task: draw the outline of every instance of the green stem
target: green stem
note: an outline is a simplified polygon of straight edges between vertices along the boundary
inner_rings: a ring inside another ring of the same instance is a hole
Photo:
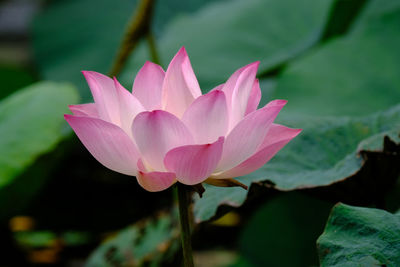
[[[188,187],[182,184],[178,183],[177,185],[178,197],[179,209],[179,213],[181,229],[181,237],[183,253],[184,265],[186,267],[194,267],[193,259],[192,255],[191,238],[190,224],[189,217],[189,212],[190,196],[189,192]]]
[[[142,37],[145,37],[149,31],[154,5],[154,0],[141,0],[136,8],[132,17],[129,22],[122,41],[119,48],[116,56],[109,73],[110,76],[115,76],[119,74],[124,66],[129,57],[132,52],[137,46]]]

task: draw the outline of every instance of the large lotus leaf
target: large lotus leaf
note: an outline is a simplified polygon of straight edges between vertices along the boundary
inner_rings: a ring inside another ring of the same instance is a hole
[[[365,163],[364,159],[358,153],[364,150],[368,151],[383,152],[383,137],[388,136],[396,142],[400,144],[400,104],[390,110],[361,118],[339,117],[324,117],[320,118],[304,116],[293,117],[281,122],[286,125],[297,126],[304,128],[303,132],[282,149],[271,161],[258,170],[244,177],[239,177],[240,181],[248,185],[252,183],[268,180],[273,183],[276,189],[285,191],[326,186],[341,181],[358,173]],[[224,204],[232,206],[239,206],[246,200],[247,192],[241,188],[219,188],[211,186],[207,186],[202,198],[196,198],[194,209],[196,220],[201,221],[210,219],[215,213],[219,205]],[[395,164],[388,168],[397,168]]]
[[[164,68],[183,44],[187,48],[193,67],[202,87],[206,91],[226,80],[236,69],[253,61],[260,61],[260,73],[270,70],[292,58],[318,42],[321,36],[332,1],[328,0],[315,1],[307,0],[289,0],[285,1],[275,0],[230,0],[210,4],[190,16],[181,16],[172,21],[167,27],[157,44]],[[132,61],[126,69],[122,79],[127,84],[131,84],[133,76],[149,57],[146,46],[142,46],[133,56]]]
[[[47,152],[52,150],[55,146],[69,131],[66,130],[63,114],[68,112],[68,104],[72,104],[78,102],[78,96],[74,87],[68,84],[48,82],[40,82],[20,90],[4,99],[0,103],[0,188],[8,184],[26,168],[34,162],[37,157]]]
[[[53,80],[70,81],[78,85],[83,102],[87,102],[90,98],[90,92],[80,72],[82,70],[91,70],[103,73],[107,73],[110,69],[113,59],[120,44],[128,22],[135,11],[138,0],[121,0],[116,2],[107,0],[59,0],[49,2],[35,19],[32,32],[35,60],[41,74],[44,78]],[[197,0],[175,1],[155,1],[154,19],[152,27],[155,32],[159,34],[171,18],[181,13],[193,12],[211,0],[203,1]]]
[[[323,41],[337,36],[342,35],[348,32],[350,28],[354,25],[354,21],[359,17],[359,13],[364,9],[365,5],[369,0],[355,0],[351,1],[345,0],[336,0],[331,10],[324,32],[323,37]]]
[[[240,255],[245,258],[255,266],[274,266],[291,267],[316,266],[318,262],[318,255],[315,246],[315,241],[322,232],[331,208],[333,204],[313,198],[303,194],[292,192],[293,193],[284,194],[272,199],[264,204],[250,217],[241,234],[239,243]]]
[[[177,16],[182,16],[189,15],[210,3],[221,1],[225,0],[188,0],[184,1],[178,0],[169,0],[167,1],[155,1],[154,14],[153,20],[151,25],[153,31],[156,36],[161,36],[164,30],[172,19]]]
[[[121,0],[117,2],[105,0],[62,0],[58,1],[51,1],[42,11],[34,21],[32,34],[33,48],[36,63],[43,78],[59,81],[70,81],[75,83],[79,89],[83,100],[90,100],[90,92],[87,86],[85,86],[83,76],[80,72],[82,70],[92,70],[104,73],[108,72],[117,49],[121,41],[127,23],[136,5],[136,1],[128,0]]]
[[[389,213],[383,210],[350,206],[342,204],[338,204],[333,209],[329,218],[324,232],[319,238],[317,242],[319,253],[321,266],[385,266],[392,267],[400,265],[400,216]]]
[[[364,115],[385,109],[400,102],[400,49],[400,26],[400,9],[396,9],[392,12],[363,22],[364,28],[345,37],[336,39],[317,49],[300,59],[291,63],[278,80],[274,98],[282,98],[287,99],[291,102],[285,112],[289,113],[293,112],[300,113],[324,115]]]
[[[354,33],[365,31],[369,26],[373,26],[375,24],[379,25],[386,22],[384,21],[390,18],[391,14],[394,14],[398,12],[400,8],[400,0],[370,0],[365,7],[357,19],[352,26],[351,32]]]
[[[126,228],[117,233],[117,235],[102,244],[90,255],[86,265],[87,267],[108,266],[142,266],[146,263],[151,262],[151,266],[163,266],[160,262],[168,261],[168,257],[176,253],[179,248],[177,245],[179,235],[178,224],[171,218],[169,214],[165,214],[154,220],[146,220]],[[176,211],[172,215],[177,216]]]

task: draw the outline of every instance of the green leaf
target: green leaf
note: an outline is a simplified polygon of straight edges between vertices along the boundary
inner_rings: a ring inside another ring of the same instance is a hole
[[[145,221],[129,227],[121,231],[115,236],[99,246],[90,256],[86,264],[87,267],[110,266],[141,266],[143,263],[151,261],[154,266],[161,266],[160,263],[167,258],[171,250],[175,252],[178,248],[175,243],[178,239],[179,233],[177,229],[177,223],[168,215],[165,214],[156,219]]]
[[[247,185],[254,183],[268,180],[273,184],[275,189],[286,191],[298,189],[311,188],[330,185],[336,182],[344,180],[359,173],[365,162],[359,155],[360,150],[383,152],[383,138],[386,134],[393,140],[400,144],[400,104],[390,110],[361,118],[339,117],[326,117],[320,118],[304,116],[293,117],[283,122],[284,125],[303,127],[303,132],[278,153],[271,161],[258,170],[238,180]],[[236,207],[241,205],[246,200],[247,192],[241,188],[219,188],[211,186],[207,186],[202,198],[196,198],[194,209],[196,221],[209,220],[216,213],[218,206],[223,204]],[[394,164],[389,168],[399,168]],[[367,175],[366,172],[359,175]]]
[[[167,27],[169,22],[176,16],[190,16],[191,13],[195,12],[202,7],[214,2],[221,2],[225,0],[188,0],[184,1],[178,0],[169,0],[167,1],[156,1],[153,20],[152,23],[152,29],[156,36],[162,35],[163,30]]]
[[[125,28],[127,22],[134,10],[136,1],[128,0],[120,0],[116,5],[113,1],[103,0],[60,0],[58,1],[51,1],[47,7],[43,10],[35,20],[33,26],[33,49],[37,65],[42,76],[46,79],[59,81],[63,81],[67,80],[75,83],[78,87],[83,100],[90,100],[90,91],[84,81],[83,75],[79,71],[86,70],[93,70],[103,73],[107,73],[121,41]]]
[[[317,251],[315,247],[315,241],[323,230],[324,226],[329,214],[332,204],[298,193],[284,194],[272,199],[260,207],[252,216],[244,228],[240,238],[239,245],[240,255],[245,258],[255,266],[286,266],[291,267],[316,266],[318,263],[318,258]]]
[[[49,247],[55,244],[57,237],[57,236],[54,232],[48,231],[25,231],[21,232],[15,232],[14,236],[19,245],[25,247],[32,247],[36,248],[45,247]]]
[[[53,149],[58,142],[69,132],[65,126],[63,114],[68,112],[68,104],[72,104],[78,102],[78,97],[75,88],[68,84],[64,84],[49,82],[40,82],[25,88],[0,101],[0,188],[8,184],[27,167],[33,163],[37,157]]]
[[[290,100],[284,114],[299,113],[325,115],[364,115],[385,109],[398,103],[400,99],[400,77],[399,73],[400,65],[400,26],[400,8],[390,14],[390,16],[370,21],[364,30],[350,35],[344,38],[338,38],[315,50],[304,57],[290,64],[278,80],[274,98],[282,98]]]
[[[352,25],[355,19],[368,1],[366,0],[355,0],[351,1],[345,0],[336,0],[331,10],[330,15],[325,28],[323,36],[323,41],[346,33]]]
[[[400,8],[400,1],[396,0],[370,0],[365,7],[352,27],[351,32],[353,33],[362,32],[366,30],[367,28],[372,26],[372,29],[376,25],[381,25],[382,23],[386,23],[385,20],[389,19],[391,15],[397,13]]]
[[[250,0],[246,1],[236,0],[231,0],[210,4],[191,16],[181,16],[172,21],[166,28],[162,36],[157,43],[162,63],[166,65],[183,44],[187,49],[194,69],[202,88],[206,91],[224,81],[237,69],[253,61],[260,60],[260,72],[266,72],[296,56],[316,43],[320,38],[332,0],[311,1],[307,0],[291,0],[287,1],[273,0]],[[146,47],[142,46],[133,56],[132,61],[124,73],[122,80],[127,84],[132,84],[134,75],[149,57]]]
[[[68,231],[60,234],[50,231],[19,231],[14,233],[14,237],[19,246],[29,249],[36,248],[42,248],[55,246],[60,240],[66,246],[80,246],[88,244],[91,239],[90,234],[86,232]]]
[[[338,204],[333,208],[324,232],[319,238],[317,242],[320,258],[321,266],[393,266],[400,266],[400,216],[389,213],[383,210],[368,208],[355,207],[342,204]]]
[[[201,83],[206,88],[210,88],[225,80],[234,70],[252,61],[261,60],[261,71],[267,71],[288,60],[312,46],[319,40],[332,0],[324,0],[316,2],[309,0],[294,1],[260,0],[240,1],[236,0],[224,1],[205,1],[191,0],[184,4],[159,1],[155,5],[154,31],[160,33],[164,26],[165,30],[157,45],[163,63],[167,64],[182,45],[186,45]],[[90,92],[80,72],[84,69],[107,73],[123,35],[127,23],[135,7],[136,1],[123,0],[116,5],[106,0],[61,0],[50,3],[36,19],[33,28],[33,45],[36,62],[43,77],[54,80],[68,80],[77,84],[84,102],[90,99]],[[149,59],[146,44],[142,43],[133,56],[133,62],[122,77],[124,84],[132,84],[135,73]],[[205,7],[191,16],[182,14],[196,11],[201,7]],[[94,4],[97,12],[87,12]],[[171,25],[167,23],[176,16]]]
[[[91,99],[90,91],[79,71],[86,70],[92,70],[106,74],[110,68],[130,18],[134,13],[138,0],[120,0],[116,5],[113,1],[105,0],[59,0],[50,2],[36,18],[33,25],[33,51],[40,74],[46,79],[61,81],[69,80],[78,86],[83,101],[86,102]],[[211,0],[203,1],[198,0],[176,1],[155,1],[154,20],[152,28],[158,35],[169,21],[178,14],[193,12]],[[135,76],[130,73],[130,78]]]

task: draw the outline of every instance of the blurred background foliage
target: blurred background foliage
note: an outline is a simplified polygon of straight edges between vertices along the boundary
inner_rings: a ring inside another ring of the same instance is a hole
[[[399,214],[400,202],[400,6],[400,0],[164,0],[118,0],[2,0],[0,4],[0,172],[0,266],[179,266],[181,262],[178,225],[173,189],[158,193],[148,193],[138,186],[134,178],[111,172],[96,162],[81,144],[64,121],[63,114],[68,112],[67,105],[93,101],[80,70],[91,70],[114,74],[127,88],[131,88],[136,73],[146,60],[157,61],[164,67],[183,44],[187,48],[194,69],[204,93],[226,80],[233,71],[253,61],[261,60],[258,76],[263,94],[262,105],[275,98],[289,99],[289,103],[277,120],[305,130],[262,169],[238,179],[250,189],[207,187],[203,198],[193,195],[193,241],[196,266],[354,266],[357,262],[363,266],[400,266],[400,241]],[[127,59],[118,71],[112,71],[130,24],[136,21],[142,22],[133,31]]]

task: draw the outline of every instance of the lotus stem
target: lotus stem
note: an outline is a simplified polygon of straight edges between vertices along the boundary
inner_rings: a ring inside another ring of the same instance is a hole
[[[181,237],[183,253],[184,267],[194,267],[192,252],[190,222],[189,218],[190,210],[190,192],[188,189],[188,187],[180,183],[177,184],[178,197],[179,209],[179,213],[181,229]]]
[[[110,76],[117,76],[121,71],[125,65],[127,60],[128,60],[129,56],[136,47],[140,40],[147,35],[150,30],[151,19],[154,7],[154,0],[141,0],[134,12],[134,14],[129,22],[119,49],[116,56],[109,73]]]

